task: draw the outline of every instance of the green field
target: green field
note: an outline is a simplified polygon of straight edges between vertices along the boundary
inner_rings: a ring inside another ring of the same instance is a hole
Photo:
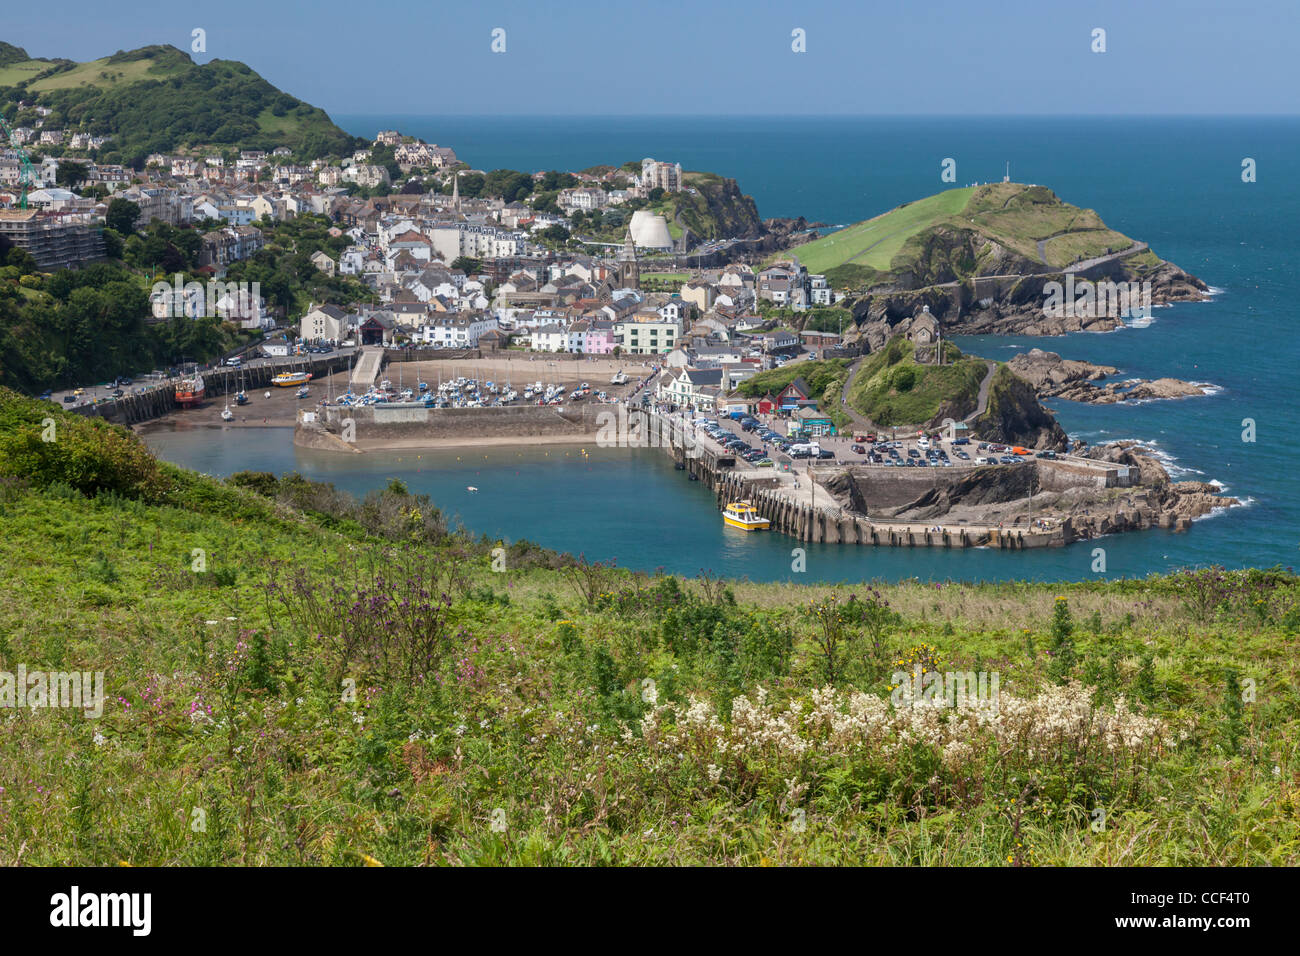
[[[45,61],[27,60],[0,66],[0,86],[11,86],[25,80],[29,80],[41,72],[50,68],[53,64]]]
[[[801,263],[812,273],[823,273],[836,266],[852,263],[883,271],[888,270],[893,259],[907,239],[936,222],[961,211],[971,198],[974,186],[946,191],[902,206],[869,220],[848,227],[797,248],[796,253]]]
[[[112,56],[99,59],[79,64],[72,69],[34,82],[28,87],[32,92],[41,93],[84,86],[108,88],[148,79],[160,79],[190,69],[193,65],[159,64],[150,58],[114,63]]]
[[[1047,188],[1013,183],[997,183],[949,190],[903,206],[796,248],[793,252],[810,272],[827,274],[837,286],[867,286],[891,272],[907,269],[929,258],[926,239],[935,231],[945,229],[956,238],[973,231],[994,247],[999,246],[1021,257],[1027,265],[1044,263],[1060,269],[1085,259],[1130,248],[1134,240],[1108,228],[1095,211],[1066,204]],[[976,265],[965,254],[959,275]]]

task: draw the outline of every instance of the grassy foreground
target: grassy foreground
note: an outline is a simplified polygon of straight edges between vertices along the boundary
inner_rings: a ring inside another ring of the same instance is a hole
[[[339,865],[806,863],[964,865],[1178,864],[1295,864],[1300,858],[1300,701],[1296,698],[1300,583],[1289,571],[1189,572],[1169,577],[1072,585],[921,583],[828,587],[639,575],[547,553],[523,543],[499,547],[447,530],[433,504],[394,485],[359,502],[292,476],[242,475],[225,484],[154,462],[130,435],[0,391],[0,669],[104,671],[107,701],[98,720],[70,708],[0,709],[0,864]],[[895,706],[890,699],[896,670],[996,672],[998,708]]]

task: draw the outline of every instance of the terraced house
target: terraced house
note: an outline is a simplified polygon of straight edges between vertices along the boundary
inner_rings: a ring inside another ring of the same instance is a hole
[[[664,318],[656,311],[640,310],[615,325],[616,343],[621,346],[621,351],[630,354],[662,354],[672,351],[681,332],[680,322]]]

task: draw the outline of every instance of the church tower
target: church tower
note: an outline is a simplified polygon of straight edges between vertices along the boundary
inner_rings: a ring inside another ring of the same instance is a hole
[[[452,206],[454,212],[459,213],[460,209],[459,182],[459,169],[453,172],[453,183]]]
[[[637,259],[635,247],[629,227],[626,233],[624,244],[617,257],[617,272],[618,284],[619,288],[639,289],[639,263]]]

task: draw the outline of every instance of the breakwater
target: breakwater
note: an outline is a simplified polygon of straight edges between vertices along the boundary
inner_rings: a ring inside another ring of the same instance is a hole
[[[1059,546],[1068,543],[1067,528],[1044,530],[963,524],[949,526],[938,520],[931,522],[907,522],[873,519],[840,507],[830,493],[818,483],[845,473],[843,466],[821,467],[813,465],[797,474],[774,467],[757,468],[739,467],[737,459],[709,441],[683,432],[677,420],[651,412],[649,433],[660,439],[655,444],[673,457],[677,467],[712,491],[720,511],[733,501],[748,500],[770,523],[770,529],[803,542],[904,547],[970,548],[983,547],[1010,550]]]
[[[475,440],[517,438],[522,444],[531,438],[586,440],[596,443],[602,412],[611,413],[616,406],[585,403],[565,406],[517,406],[474,408],[431,408],[415,404],[381,404],[361,406],[325,405],[310,411],[300,411],[294,440],[299,446],[333,450],[358,451],[357,446],[381,447],[389,443],[416,444],[422,441]]]

